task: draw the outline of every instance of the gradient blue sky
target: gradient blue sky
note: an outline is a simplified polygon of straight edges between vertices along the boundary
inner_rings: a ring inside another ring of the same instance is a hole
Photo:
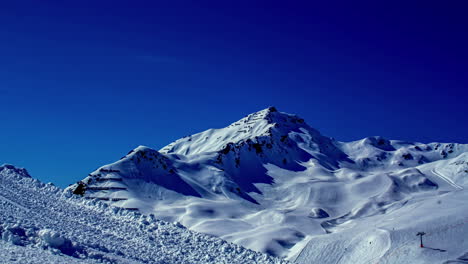
[[[181,137],[211,128],[223,127],[252,112],[274,105],[281,111],[298,114],[322,133],[344,141],[356,140],[367,136],[380,135],[388,138],[425,142],[453,142],[468,143],[468,22],[466,1],[425,1],[414,4],[389,1],[331,1],[179,1],[18,1],[1,2],[0,14],[0,163],[9,163],[27,168],[34,177],[65,186],[82,178],[97,167],[116,160],[138,145],[146,145],[157,149]]]

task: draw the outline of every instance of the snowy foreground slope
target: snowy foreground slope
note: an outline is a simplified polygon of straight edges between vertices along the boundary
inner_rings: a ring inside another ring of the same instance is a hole
[[[226,242],[214,237],[195,233],[180,226],[155,219],[152,215],[146,216],[126,210],[110,207],[98,201],[91,201],[69,196],[60,189],[52,185],[44,184],[30,177],[26,170],[7,165],[0,168],[0,263],[145,263],[281,263],[282,261]]]
[[[465,226],[468,208],[465,202],[468,195],[464,189],[468,183],[468,145],[451,143],[416,143],[373,137],[351,142],[341,142],[325,136],[311,127],[299,117],[269,108],[250,115],[222,129],[212,129],[177,140],[159,151],[141,146],[131,151],[115,163],[103,166],[78,183],[67,188],[66,193],[75,192],[90,200],[100,200],[113,206],[136,210],[144,214],[154,214],[157,218],[172,222],[176,221],[194,231],[213,235],[251,249],[302,263],[441,263],[445,261],[460,261],[468,250],[467,230]],[[428,241],[437,238],[441,250],[421,251],[416,234],[419,230],[426,232]],[[456,226],[449,232],[436,233],[432,230],[442,230],[449,226]]]

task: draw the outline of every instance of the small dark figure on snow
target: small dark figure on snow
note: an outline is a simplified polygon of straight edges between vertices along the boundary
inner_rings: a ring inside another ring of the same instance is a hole
[[[424,246],[423,245],[422,236],[426,234],[425,232],[419,232],[415,235],[420,236],[420,247],[423,248]]]

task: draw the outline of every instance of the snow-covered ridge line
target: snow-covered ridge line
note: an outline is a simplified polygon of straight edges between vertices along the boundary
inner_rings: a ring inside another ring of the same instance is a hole
[[[0,166],[0,173],[9,174],[14,174],[19,175],[23,177],[31,177],[28,172],[25,168],[18,168],[13,165],[9,164],[4,164]]]
[[[274,106],[248,115],[224,128],[216,129],[210,129],[206,131],[185,137],[174,142],[162,148],[159,152],[166,154],[173,153],[187,155],[193,155],[205,152],[210,152],[219,151],[225,148],[226,142],[235,144],[244,142],[248,140],[258,143],[256,139],[265,136],[271,136],[275,128],[284,127],[297,127],[301,124],[304,124],[304,120],[294,115],[276,111],[277,110]],[[185,148],[184,144],[189,142],[190,148]]]

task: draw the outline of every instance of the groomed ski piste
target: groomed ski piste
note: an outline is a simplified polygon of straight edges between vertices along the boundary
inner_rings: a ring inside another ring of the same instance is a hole
[[[204,263],[284,263],[279,259],[246,249],[240,246],[229,243],[215,237],[196,233],[188,230],[177,223],[170,223],[155,219],[153,215],[141,215],[140,213],[109,206],[96,200],[86,200],[63,192],[63,190],[50,184],[45,184],[30,177],[26,170],[9,165],[0,166],[0,263],[35,263],[39,264],[50,263]]]
[[[393,212],[354,221],[349,223],[348,229],[338,232],[320,236],[310,237],[302,250],[293,260],[298,263],[411,263],[468,263],[468,210],[466,202],[468,198],[468,191],[456,191],[425,199],[410,201],[402,208]],[[419,232],[427,233],[423,238],[423,247],[420,247],[419,238],[415,235]]]

